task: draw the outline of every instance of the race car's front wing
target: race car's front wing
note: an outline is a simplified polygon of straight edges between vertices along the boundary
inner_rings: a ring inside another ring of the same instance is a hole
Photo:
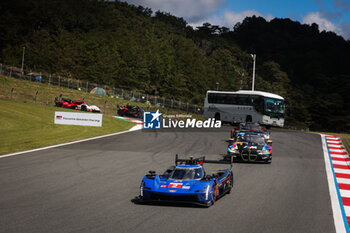
[[[180,194],[176,195],[164,193],[157,192],[144,190],[143,195],[144,196],[139,196],[139,201],[152,202],[172,202],[188,204],[193,204],[206,206],[210,206],[211,202],[210,201],[205,199],[205,193]]]
[[[272,160],[272,154],[261,154],[253,152],[253,153],[246,152],[236,153],[229,152],[228,155],[229,158],[233,157],[234,161],[236,160],[249,161],[268,161]]]

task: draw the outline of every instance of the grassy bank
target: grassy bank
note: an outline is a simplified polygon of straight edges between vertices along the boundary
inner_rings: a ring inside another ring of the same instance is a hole
[[[0,75],[0,99],[11,100],[18,102],[29,103],[35,103],[39,105],[54,106],[54,99],[62,94],[62,98],[68,98],[74,100],[83,100],[92,105],[96,105],[100,108],[102,113],[113,115],[117,115],[117,105],[124,105],[128,103],[139,106],[152,111],[160,110],[162,114],[170,115],[177,114],[186,114],[186,112],[178,110],[154,106],[149,106],[144,103],[135,102],[117,98],[93,94],[86,92],[47,84],[22,80]],[[197,119],[202,119],[202,115],[190,114]],[[12,95],[10,94],[12,89]]]
[[[0,120],[1,124],[0,131],[0,154],[4,154],[36,148],[83,139],[106,134],[127,130],[136,124],[134,123],[124,121],[111,117],[103,116],[103,122],[102,127],[76,126],[66,125],[54,125],[54,111],[75,111],[58,108],[51,106],[46,106],[30,103],[18,102],[0,99]]]

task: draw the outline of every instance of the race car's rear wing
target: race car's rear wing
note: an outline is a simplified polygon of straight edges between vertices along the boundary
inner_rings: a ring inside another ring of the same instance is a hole
[[[209,160],[205,159],[205,156],[200,157],[196,158],[193,158],[193,156],[190,156],[189,159],[180,159],[178,158],[178,154],[176,154],[175,159],[175,163],[176,167],[179,163],[192,164],[198,164],[202,165],[203,163],[207,163],[224,164],[232,164],[233,162],[233,158],[232,156],[231,160]]]

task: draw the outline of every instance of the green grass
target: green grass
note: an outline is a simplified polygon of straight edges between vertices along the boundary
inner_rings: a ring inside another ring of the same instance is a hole
[[[122,99],[88,93],[83,91],[41,83],[22,80],[0,75],[0,99],[11,100],[11,91],[13,87],[12,100],[18,102],[31,103],[35,103],[36,92],[38,92],[36,100],[36,103],[40,105],[54,106],[54,99],[62,93],[62,97],[74,100],[83,100],[92,105],[96,105],[100,108],[102,113],[113,115],[117,115],[117,105],[124,105],[129,102],[132,105],[137,105],[146,109],[149,107],[144,103],[134,102]],[[154,106],[150,106],[148,110],[155,111],[159,109],[162,114],[170,115],[179,114],[185,114],[187,112],[168,108]],[[199,119],[203,119],[201,115],[189,113],[194,118]]]
[[[54,119],[55,111],[75,111],[58,108],[51,106],[46,106],[30,103],[24,103],[0,99],[0,120],[1,124],[0,131],[0,154],[4,154],[42,147],[62,143],[113,133],[129,129],[136,124],[107,116],[103,116],[103,120],[102,127],[79,126],[67,125],[58,125],[54,124]]]
[[[117,105],[124,105],[128,102],[133,105],[137,105],[148,110],[147,104],[93,94],[82,91],[35,82],[12,78],[0,75],[0,120],[1,124],[0,131],[1,135],[0,140],[0,154],[4,154],[67,142],[122,131],[130,128],[135,124],[105,116],[103,118],[103,127],[97,127],[58,125],[53,124],[55,111],[76,111],[54,107],[54,98],[62,94],[64,98],[68,98],[74,100],[84,100],[90,104],[96,105],[100,108],[102,113],[113,115],[117,115]],[[187,114],[183,111],[160,107],[152,106],[148,109],[152,111],[160,110],[162,114],[170,115],[183,114]],[[188,114],[197,119],[202,119],[202,115]],[[13,91],[11,97],[11,89]]]

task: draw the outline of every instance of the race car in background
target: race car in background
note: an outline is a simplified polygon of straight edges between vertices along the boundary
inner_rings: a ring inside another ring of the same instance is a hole
[[[230,139],[230,142],[227,148],[227,152],[226,159],[236,161],[240,160],[245,162],[264,161],[267,163],[271,162],[272,158],[272,145],[268,144],[266,139],[262,133],[252,132],[239,132],[234,139]]]
[[[61,107],[66,108],[75,109],[77,105],[73,103],[73,101],[71,99],[59,98],[56,97],[55,100],[55,104],[57,107]]]
[[[170,167],[161,175],[156,174],[155,171],[151,171],[143,177],[140,187],[140,194],[137,200],[141,202],[149,201],[174,202],[197,204],[209,207],[214,204],[219,197],[231,192],[233,185],[233,177],[231,161],[226,161],[206,160],[205,157],[184,159],[178,159],[178,155],[176,155],[175,162],[175,166]],[[205,173],[203,166],[204,163],[218,163],[231,164],[231,169],[226,169],[215,171],[210,175]]]
[[[234,138],[239,134],[243,134],[246,132],[254,132],[259,133],[263,135],[267,141],[267,144],[272,145],[272,141],[270,138],[270,131],[269,131],[264,127],[260,125],[257,123],[249,122],[245,122],[247,123],[242,123],[237,127],[233,128],[231,131],[230,138]]]
[[[143,119],[143,117],[144,109],[138,106],[133,106],[128,104],[125,106],[118,106],[118,110],[117,112],[119,116],[125,116],[138,118]]]
[[[99,107],[98,107],[95,105],[89,105],[89,104],[85,102],[81,102],[83,103],[78,104],[75,109],[88,112],[99,112],[97,113],[101,112]]]
[[[95,105],[89,105],[87,102],[79,100],[80,101],[73,101],[70,99],[61,98],[63,97],[61,96],[55,98],[55,104],[57,107],[61,107],[66,108],[73,109],[90,112],[100,112],[100,109]]]

